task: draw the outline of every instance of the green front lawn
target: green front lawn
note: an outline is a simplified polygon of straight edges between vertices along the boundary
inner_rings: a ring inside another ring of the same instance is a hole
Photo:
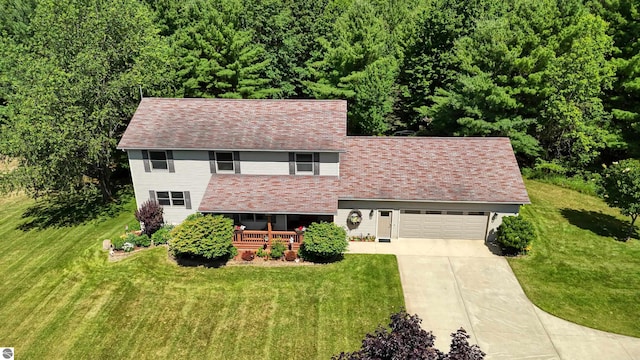
[[[395,256],[348,255],[343,262],[328,265],[270,268],[242,266],[216,269],[180,267],[168,261],[165,248],[147,250],[115,263],[107,263],[107,254],[101,250],[101,240],[116,236],[132,221],[133,203],[129,203],[124,211],[108,219],[75,226],[17,229],[23,224],[29,223],[34,219],[21,217],[34,203],[22,196],[13,196],[0,201],[0,273],[3,277],[0,295],[0,345],[15,347],[17,359],[63,358],[74,359],[90,358],[261,359],[325,359],[336,353],[358,348],[364,335],[381,323],[386,324],[391,313],[400,309],[404,304]]]
[[[640,240],[632,239],[627,243],[616,240],[625,236],[625,228],[630,220],[597,198],[555,186],[534,181],[526,181],[527,187],[532,204],[524,207],[521,212],[533,222],[539,235],[529,256],[509,259],[510,264],[528,296],[534,303],[547,312],[579,324],[607,331],[640,337],[640,255]]]

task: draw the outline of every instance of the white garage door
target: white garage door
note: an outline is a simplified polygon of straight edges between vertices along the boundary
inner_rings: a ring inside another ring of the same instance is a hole
[[[470,212],[454,211],[442,212],[410,210],[402,210],[400,215],[399,226],[399,237],[404,238],[460,239],[481,240],[485,240],[486,229],[488,221],[488,214],[483,212]]]

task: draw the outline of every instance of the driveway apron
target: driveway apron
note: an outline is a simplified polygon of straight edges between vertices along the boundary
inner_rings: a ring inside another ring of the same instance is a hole
[[[524,293],[506,260],[491,253],[484,243],[476,241],[456,240],[400,240],[390,244],[370,243],[351,243],[349,251],[353,253],[385,253],[397,255],[406,306],[409,313],[417,313],[423,320],[422,326],[436,335],[436,347],[448,351],[451,333],[462,326],[471,337],[470,343],[477,343],[487,355],[485,359],[591,359],[640,360],[640,339],[607,333],[574,324],[551,315],[539,309],[531,303]]]

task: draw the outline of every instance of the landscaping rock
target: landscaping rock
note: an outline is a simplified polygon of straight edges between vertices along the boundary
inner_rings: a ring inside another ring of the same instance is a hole
[[[105,250],[110,250],[112,245],[110,239],[105,239],[107,240],[103,240],[102,247]]]

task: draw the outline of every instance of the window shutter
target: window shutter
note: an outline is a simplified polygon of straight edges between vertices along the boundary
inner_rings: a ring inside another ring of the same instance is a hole
[[[156,194],[154,190],[149,190],[149,200],[153,201],[157,201],[156,198]]]
[[[173,154],[172,150],[166,150],[167,158],[168,169],[170,173],[174,173],[175,172],[174,163]]]
[[[292,152],[290,152],[289,155],[289,174],[291,175],[295,175],[295,154]]]
[[[239,153],[238,151],[234,151],[233,153],[234,169],[234,170],[236,174],[240,174],[241,172],[240,166]]]
[[[147,150],[142,150],[142,155],[144,167],[145,172],[151,172],[149,157],[149,154]]]
[[[184,191],[184,197],[185,205],[186,209],[190,209],[192,208],[190,196],[190,191]]]
[[[213,151],[209,151],[209,159],[210,169],[210,173],[215,174],[216,172],[216,161],[215,152]]]
[[[318,175],[320,174],[319,159],[319,153],[315,152],[314,154],[313,152],[313,169],[314,175]]]

